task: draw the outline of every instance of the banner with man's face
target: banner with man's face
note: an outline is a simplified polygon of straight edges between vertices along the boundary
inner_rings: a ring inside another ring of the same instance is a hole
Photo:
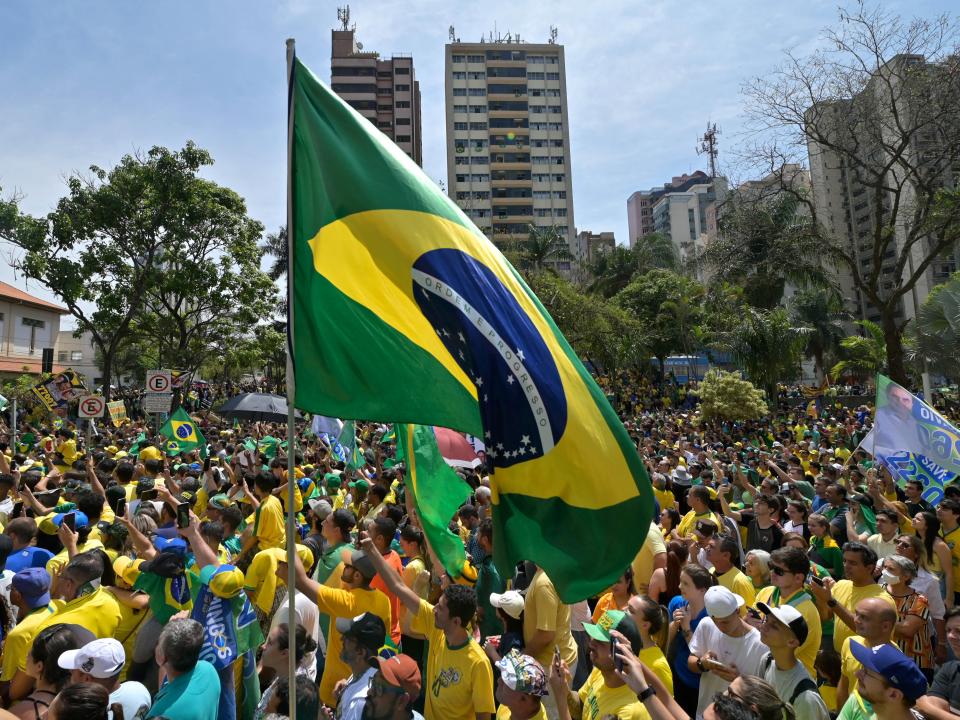
[[[50,379],[38,383],[33,389],[34,393],[49,411],[65,416],[67,407],[71,401],[78,399],[81,395],[85,394],[86,388],[79,375],[69,368],[68,368],[62,372],[54,374]]]

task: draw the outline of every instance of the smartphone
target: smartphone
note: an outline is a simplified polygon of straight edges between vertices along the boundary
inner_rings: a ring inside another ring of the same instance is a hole
[[[21,516],[23,510],[24,504],[22,501],[19,501],[14,503],[10,518],[16,518]]]
[[[747,607],[747,614],[751,617],[758,620],[762,619],[761,613],[756,609],[752,607]]]
[[[811,575],[810,580],[815,583],[822,587],[824,586],[824,583],[822,579],[814,575]]]
[[[189,503],[180,503],[177,507],[177,527],[183,529],[189,527],[190,523],[190,507]]]
[[[158,489],[154,488],[153,489],[145,490],[141,495],[140,499],[143,501],[150,501],[155,500],[159,497],[159,493]]]
[[[553,658],[553,662],[555,666],[559,666],[561,659],[561,655],[559,645],[555,645]]]
[[[611,655],[614,661],[615,669],[621,673],[623,669],[623,661],[619,656],[617,651],[618,649],[618,641],[616,637],[611,637],[610,644],[610,649]]]
[[[114,509],[115,516],[121,517],[125,516],[126,510],[126,497],[121,497],[123,498],[119,498]]]
[[[76,512],[69,512],[63,517],[62,522],[64,524],[72,531],[76,531]]]
[[[203,471],[206,472],[210,469],[211,462],[210,457],[208,457],[204,460],[203,467]]]

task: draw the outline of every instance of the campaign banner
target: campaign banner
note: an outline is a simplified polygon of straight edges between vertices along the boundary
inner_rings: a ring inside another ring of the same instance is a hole
[[[933,506],[937,506],[944,496],[944,486],[956,478],[957,474],[949,471],[941,467],[927,458],[910,452],[902,451],[889,456],[878,454],[877,458],[890,472],[895,481],[902,487],[909,481],[920,481],[923,485],[922,498]]]
[[[107,403],[107,407],[111,420],[116,428],[118,427],[127,421],[126,407],[124,401],[118,400]]]
[[[34,386],[32,390],[48,410],[62,416],[66,415],[67,407],[71,401],[86,393],[86,389],[79,375],[71,369],[67,369],[54,375],[49,379],[41,382]]]
[[[883,375],[878,375],[876,408],[872,446],[864,444],[865,448],[876,456],[892,457],[904,452],[919,456],[940,468],[954,475],[960,473],[960,431],[945,419],[935,410],[904,388]]]

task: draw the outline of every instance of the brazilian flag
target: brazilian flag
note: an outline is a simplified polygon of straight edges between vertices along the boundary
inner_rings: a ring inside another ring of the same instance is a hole
[[[199,448],[203,457],[207,451],[206,442],[195,423],[181,406],[172,414],[167,422],[160,430],[160,434],[168,440],[166,447],[167,454],[173,455]]]
[[[524,558],[543,566],[564,602],[578,601],[608,588],[630,565],[647,534],[654,504],[650,484],[636,449],[614,411],[532,291],[503,256],[421,169],[370,122],[359,115],[295,59],[291,76],[291,217],[290,338],[295,370],[295,404],[303,410],[332,417],[441,426],[482,437],[495,470],[492,480],[495,562],[503,573]]]

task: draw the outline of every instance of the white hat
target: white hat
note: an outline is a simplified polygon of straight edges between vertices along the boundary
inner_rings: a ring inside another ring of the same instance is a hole
[[[704,602],[708,615],[712,617],[723,618],[730,616],[739,610],[744,604],[744,599],[723,586],[713,586],[706,590],[704,597]]]
[[[492,606],[503,610],[506,614],[515,619],[519,619],[523,613],[524,607],[524,597],[517,591],[510,590],[501,594],[495,593],[491,593],[489,599]]]
[[[91,641],[79,649],[63,651],[58,659],[58,664],[61,668],[69,670],[79,670],[99,679],[109,679],[119,674],[126,661],[124,649],[120,642],[112,638],[103,638]]]

